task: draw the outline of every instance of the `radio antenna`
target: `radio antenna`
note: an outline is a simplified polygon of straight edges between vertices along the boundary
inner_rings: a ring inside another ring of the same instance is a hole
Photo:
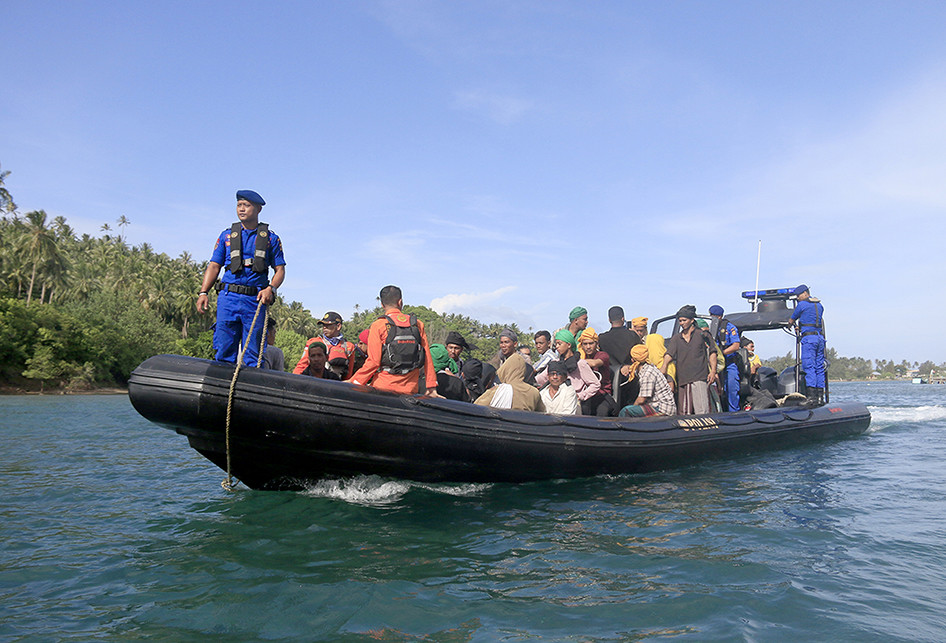
[[[755,298],[753,304],[753,312],[757,312],[757,310],[759,299],[759,275],[761,259],[761,247],[762,241],[759,239],[758,246],[757,269],[756,273],[755,290]]]

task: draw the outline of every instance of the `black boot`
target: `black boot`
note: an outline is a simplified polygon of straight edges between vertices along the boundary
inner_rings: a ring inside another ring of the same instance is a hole
[[[816,408],[823,405],[823,388],[817,387],[809,387],[807,394],[807,398],[806,407],[811,408]]]

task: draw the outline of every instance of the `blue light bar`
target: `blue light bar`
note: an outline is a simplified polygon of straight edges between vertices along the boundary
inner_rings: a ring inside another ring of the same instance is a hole
[[[758,299],[786,299],[794,295],[794,288],[780,288],[778,289],[770,289],[755,291],[745,291],[742,293],[742,297],[748,300],[755,300],[758,292]]]

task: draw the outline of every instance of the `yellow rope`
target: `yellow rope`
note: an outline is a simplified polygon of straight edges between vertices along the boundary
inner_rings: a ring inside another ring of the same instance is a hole
[[[238,375],[243,363],[243,359],[248,343],[245,343],[239,352],[237,357],[235,370],[230,385],[226,415],[225,437],[226,459],[226,469],[227,477],[221,484],[224,489],[228,491],[233,491],[235,486],[232,478],[231,471],[230,430],[231,415],[234,393]],[[251,336],[261,308],[264,306],[261,298],[258,305],[249,329],[247,333],[247,339]],[[267,308],[264,319],[268,316],[268,308]],[[265,328],[263,341],[265,341]],[[260,357],[262,357],[262,350]]]

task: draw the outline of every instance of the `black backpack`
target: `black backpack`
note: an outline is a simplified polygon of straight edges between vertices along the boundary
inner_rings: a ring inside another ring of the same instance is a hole
[[[387,322],[387,337],[383,347],[381,363],[382,370],[394,374],[406,374],[423,366],[425,361],[420,332],[415,315],[411,314],[408,326],[399,326],[390,315],[384,315]]]

